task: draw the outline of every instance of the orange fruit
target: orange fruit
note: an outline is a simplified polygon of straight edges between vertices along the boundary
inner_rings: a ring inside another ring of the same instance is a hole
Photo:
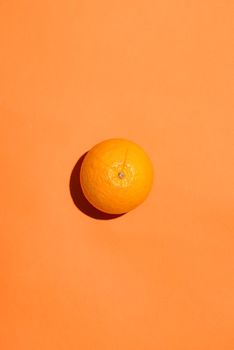
[[[95,207],[101,211],[111,214],[120,214],[125,213],[135,208],[145,200],[151,188],[153,180],[153,167],[149,158],[143,149],[133,142],[123,139],[111,139],[102,142],[93,147],[86,155],[81,166],[80,177],[80,181],[83,192],[88,201]]]

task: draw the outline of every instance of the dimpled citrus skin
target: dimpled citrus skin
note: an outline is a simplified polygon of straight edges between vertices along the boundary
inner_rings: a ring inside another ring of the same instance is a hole
[[[83,192],[88,201],[96,208],[104,212],[111,214],[120,214],[128,212],[136,207],[144,201],[149,193],[153,182],[153,167],[149,158],[143,149],[133,142],[123,139],[111,139],[102,142],[93,147],[86,155],[81,166],[80,177],[80,181]]]

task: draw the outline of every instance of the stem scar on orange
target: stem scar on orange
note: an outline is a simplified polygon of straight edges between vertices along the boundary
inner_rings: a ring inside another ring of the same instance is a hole
[[[120,214],[128,212],[136,207],[144,201],[149,193],[153,182],[153,167],[149,158],[143,149],[133,142],[123,139],[111,139],[102,142],[93,147],[86,155],[82,164],[80,174],[80,181],[83,192],[88,201],[96,208],[104,212],[111,214]]]

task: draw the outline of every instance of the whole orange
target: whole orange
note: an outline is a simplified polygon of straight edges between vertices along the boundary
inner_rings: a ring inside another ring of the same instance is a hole
[[[80,177],[80,181],[83,192],[88,201],[96,208],[104,212],[111,214],[120,214],[125,213],[135,208],[145,200],[151,188],[153,180],[153,167],[149,158],[143,149],[133,142],[123,139],[111,139],[102,142],[93,147],[86,155],[81,166]]]

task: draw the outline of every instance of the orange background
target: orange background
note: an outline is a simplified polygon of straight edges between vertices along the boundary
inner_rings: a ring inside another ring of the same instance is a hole
[[[106,350],[234,350],[234,238],[233,215],[234,210],[233,119],[233,0],[162,0],[78,1],[72,0],[54,1],[2,0],[0,4],[0,144],[1,166],[0,251],[0,349],[5,350]],[[82,213],[74,204],[69,189],[70,174],[79,157],[97,142],[110,137],[127,137],[143,146],[153,160],[156,174],[156,181],[151,195],[143,205],[129,214],[113,220],[97,220]]]

